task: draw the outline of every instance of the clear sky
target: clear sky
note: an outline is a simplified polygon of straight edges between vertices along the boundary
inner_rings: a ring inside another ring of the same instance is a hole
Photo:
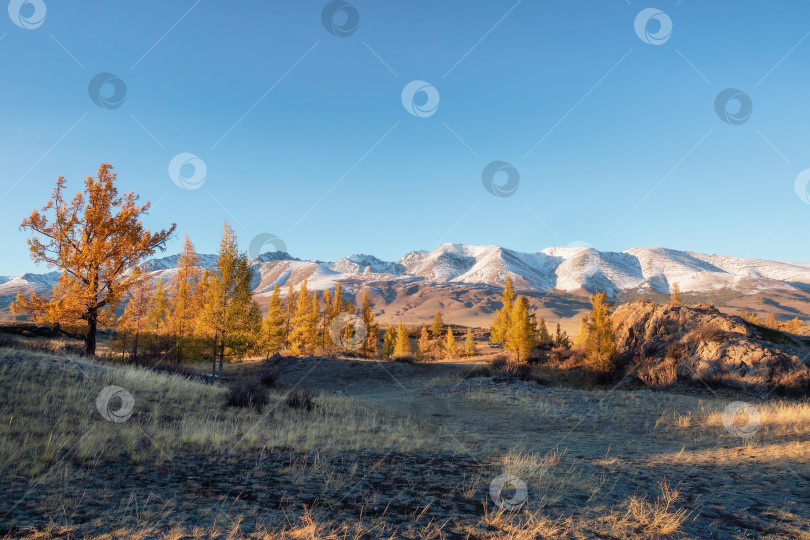
[[[253,237],[266,232],[282,239],[291,255],[330,261],[358,251],[393,260],[413,249],[431,249],[443,242],[499,245],[527,252],[582,241],[604,251],[659,246],[711,253],[810,262],[810,206],[796,194],[795,178],[810,165],[810,3],[803,0],[778,2],[592,0],[454,1],[352,0],[349,5],[314,1],[175,0],[130,2],[43,0],[11,0],[9,16],[0,18],[0,157],[0,275],[42,270],[31,263],[19,221],[45,203],[59,173],[65,175],[73,192],[104,160],[115,165],[121,190],[134,190],[154,204],[145,224],[154,229],[178,222],[178,235],[167,252],[177,252],[186,233],[203,253],[215,251],[224,219],[231,221],[245,250]],[[510,194],[503,171],[494,176],[492,194],[483,185],[482,172],[493,160],[509,164],[520,175],[517,190]],[[719,111],[715,99],[729,87],[744,93]],[[173,183],[168,164],[182,153],[179,159]],[[402,99],[405,87],[424,90]]]

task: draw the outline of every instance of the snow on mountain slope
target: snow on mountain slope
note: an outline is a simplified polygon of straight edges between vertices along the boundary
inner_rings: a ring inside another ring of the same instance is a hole
[[[804,283],[810,283],[810,264],[778,262],[764,260],[712,255],[688,252],[693,258],[701,260],[715,267],[721,271],[738,276],[756,278],[764,278],[782,281]]]
[[[291,283],[296,290],[306,278],[308,290],[320,290],[333,287],[343,274],[330,269],[323,263],[319,263],[295,260],[279,260],[255,264],[254,266],[259,276],[259,281],[253,292],[259,293],[272,291],[275,282],[281,287],[285,287]]]
[[[447,243],[429,251],[412,251],[396,262],[383,261],[371,255],[355,254],[334,262],[302,261],[282,252],[264,253],[254,258],[250,264],[258,271],[253,287],[257,294],[268,294],[276,282],[281,288],[291,284],[297,289],[305,278],[311,291],[332,288],[339,280],[348,288],[359,289],[373,283],[390,282],[405,283],[426,282],[501,287],[508,274],[518,289],[574,291],[584,289],[590,292],[598,290],[614,295],[624,291],[669,292],[676,281],[683,292],[709,292],[730,288],[748,294],[771,290],[784,291],[810,290],[810,264],[779,262],[704,254],[661,248],[630,249],[623,252],[601,252],[589,247],[551,247],[535,253],[524,253],[490,245],[475,246]],[[0,297],[16,296],[17,292],[49,292],[58,279],[58,272],[0,278]],[[171,283],[176,273],[177,255],[150,260],[147,266],[153,277]],[[201,267],[212,268],[216,265],[216,255],[200,255]]]
[[[180,258],[180,254],[166,256],[166,257],[150,259],[140,264],[141,269],[150,271],[151,272],[162,270],[173,269],[177,268],[178,262]],[[215,266],[217,261],[217,256],[209,254],[199,254],[199,266],[202,268],[211,268]]]
[[[46,296],[52,292],[52,288],[58,281],[60,273],[55,271],[41,274],[28,273],[16,276],[0,278],[0,298],[9,298],[13,300],[20,293],[27,295],[33,292]]]
[[[414,251],[407,254],[398,261],[404,268],[407,274],[424,278],[431,281],[444,282],[454,281],[473,269],[478,260],[490,256],[501,248],[494,246],[470,246],[462,244],[452,244],[446,243],[429,252],[421,251]]]
[[[367,274],[372,273],[398,275],[402,274],[405,270],[404,266],[395,262],[383,261],[371,255],[361,254],[353,254],[348,257],[344,257],[330,266],[329,269],[342,273],[363,273]]]

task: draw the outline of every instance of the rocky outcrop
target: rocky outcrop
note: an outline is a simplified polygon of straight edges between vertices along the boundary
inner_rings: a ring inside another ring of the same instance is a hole
[[[664,386],[681,381],[766,390],[775,389],[805,392],[810,388],[810,348],[795,337],[749,324],[739,317],[724,314],[708,304],[691,307],[645,302],[635,302],[619,306],[612,315],[620,362],[650,386]]]

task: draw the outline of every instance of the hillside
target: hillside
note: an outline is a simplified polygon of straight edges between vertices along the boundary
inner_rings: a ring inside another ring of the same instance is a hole
[[[274,284],[298,287],[305,278],[311,291],[333,288],[339,280],[345,285],[350,298],[364,289],[370,290],[375,314],[384,321],[403,318],[411,322],[425,322],[440,309],[452,323],[487,326],[505,278],[510,275],[517,289],[530,296],[539,315],[553,321],[560,321],[567,330],[576,331],[580,315],[588,308],[587,294],[599,290],[620,301],[667,295],[676,281],[690,302],[710,302],[730,313],[744,308],[773,312],[780,318],[806,317],[810,310],[810,264],[778,262],[703,254],[662,248],[632,249],[622,252],[602,252],[586,247],[551,247],[535,253],[525,253],[494,246],[444,244],[431,251],[412,251],[396,261],[385,261],[371,255],[354,254],[334,262],[300,260],[285,252],[265,252],[250,261],[256,272],[254,292],[260,304],[265,305]],[[58,272],[0,277],[0,318],[9,318],[7,306],[19,292],[47,294],[58,278]],[[143,264],[155,278],[171,284],[176,273],[177,254],[151,260]],[[210,268],[217,262],[215,255],[201,254],[201,267]]]

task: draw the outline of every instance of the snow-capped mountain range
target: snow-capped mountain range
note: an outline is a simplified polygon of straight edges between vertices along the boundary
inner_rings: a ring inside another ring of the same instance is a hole
[[[607,291],[612,297],[624,291],[670,293],[673,283],[678,283],[682,292],[702,293],[728,289],[750,294],[771,290],[810,292],[810,264],[782,262],[695,253],[662,248],[631,249],[621,252],[601,252],[589,247],[552,247],[533,253],[525,253],[495,246],[477,246],[458,244],[444,244],[430,251],[412,251],[395,262],[381,260],[371,255],[355,254],[333,262],[299,260],[284,252],[265,252],[251,261],[257,272],[254,291],[260,295],[272,289],[274,283],[284,286],[291,282],[296,287],[306,278],[310,289],[316,290],[333,287],[337,281],[360,282],[413,282],[473,286],[502,286],[507,275],[511,277],[517,289],[541,291]],[[3,308],[18,292],[48,292],[59,277],[57,272],[0,277],[0,299],[9,299],[0,304]],[[170,282],[175,275],[178,255],[149,260],[145,265],[154,277]],[[212,268],[216,262],[216,255],[201,254],[201,267]]]

